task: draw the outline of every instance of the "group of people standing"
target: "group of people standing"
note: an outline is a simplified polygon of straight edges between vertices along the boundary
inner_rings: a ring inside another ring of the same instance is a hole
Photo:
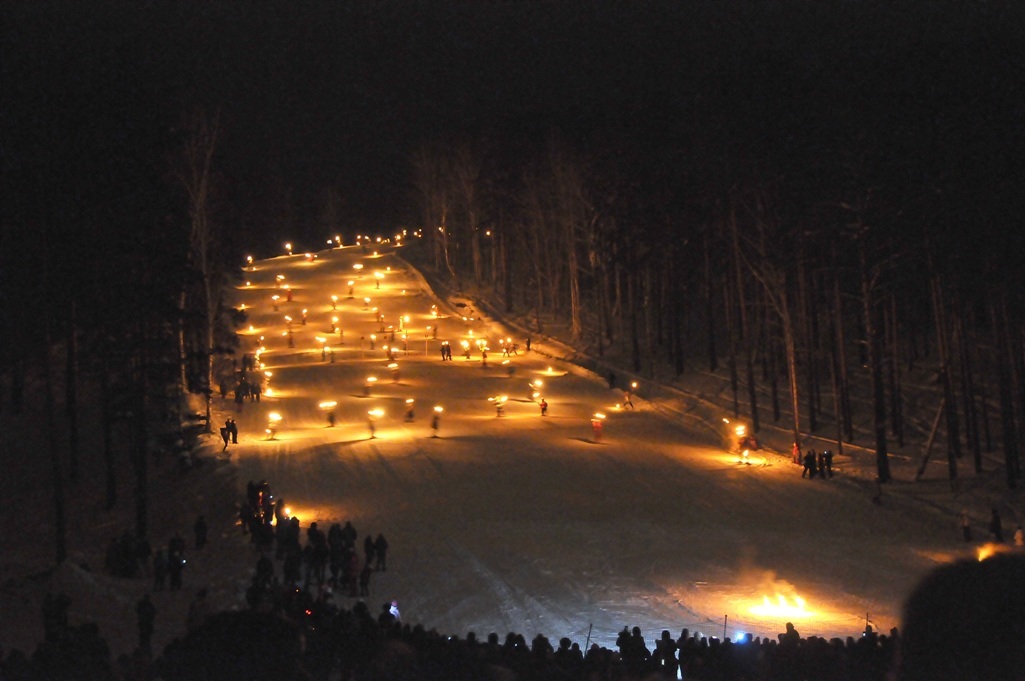
[[[833,472],[832,466],[833,460],[833,452],[830,450],[826,450],[816,453],[815,449],[809,449],[809,451],[803,455],[802,460],[803,463],[802,478],[808,477],[810,480],[817,477],[824,478],[833,478]]]
[[[357,553],[357,532],[350,521],[333,523],[325,534],[315,520],[305,529],[306,543],[301,543],[302,529],[298,518],[289,516],[284,499],[273,499],[267,481],[249,482],[247,498],[241,513],[243,531],[251,533],[260,553],[247,599],[252,607],[277,607],[287,589],[313,590],[338,589],[355,598],[369,596],[370,579],[373,572],[386,572],[389,543],[383,534],[365,536],[363,543],[363,561]],[[273,559],[282,560],[280,578],[276,577],[276,569],[269,548],[276,543]]]
[[[220,430],[220,434],[224,444],[222,451],[226,450],[229,444],[237,444],[238,440],[238,428],[234,418],[230,418],[225,421],[225,425]]]

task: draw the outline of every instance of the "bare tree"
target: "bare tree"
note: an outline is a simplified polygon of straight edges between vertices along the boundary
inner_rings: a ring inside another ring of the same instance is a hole
[[[199,306],[202,312],[202,350],[205,384],[205,410],[207,430],[211,430],[211,399],[213,380],[214,328],[219,309],[221,290],[221,281],[214,253],[217,242],[215,226],[211,217],[212,165],[220,131],[218,114],[209,115],[201,109],[193,109],[183,120],[185,136],[184,144],[175,167],[175,174],[187,194],[190,225],[189,234],[189,268],[200,275],[200,295]],[[184,387],[185,346],[184,327],[179,332],[180,359],[182,363],[181,381]],[[180,310],[183,321],[186,305],[187,287],[183,286],[180,301]]]
[[[550,149],[549,157],[553,194],[554,209],[562,241],[562,253],[565,259],[570,308],[570,323],[572,340],[580,340],[583,331],[582,316],[581,276],[584,264],[590,264],[591,260],[580,257],[580,245],[594,229],[598,214],[588,196],[581,159],[572,157],[565,149],[553,144]]]
[[[481,176],[482,170],[480,156],[464,144],[459,147],[450,166],[454,186],[456,187],[465,219],[465,229],[470,248],[472,269],[475,283],[479,287],[483,279],[480,239],[481,193]]]
[[[436,150],[422,145],[413,156],[413,183],[420,201],[426,232],[433,246],[432,251],[435,269],[441,269],[442,263],[454,281],[458,278],[450,254],[448,220],[451,204],[449,183],[446,176],[444,160]]]

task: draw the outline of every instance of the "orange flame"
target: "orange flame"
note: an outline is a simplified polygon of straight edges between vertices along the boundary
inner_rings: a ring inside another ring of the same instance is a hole
[[[748,608],[750,613],[763,618],[795,619],[812,617],[815,613],[806,609],[806,601],[801,597],[794,595],[789,597],[783,594],[777,593],[774,598],[764,595],[761,603]]]
[[[1011,551],[1011,548],[1007,545],[995,543],[988,543],[981,546],[977,549],[977,558],[979,562],[981,562],[998,554]]]

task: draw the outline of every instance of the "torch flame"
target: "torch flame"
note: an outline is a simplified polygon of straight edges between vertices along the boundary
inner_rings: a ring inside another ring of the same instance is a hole
[[[981,562],[998,554],[1007,552],[1011,550],[1007,545],[992,543],[988,543],[981,546],[977,549],[977,560]]]

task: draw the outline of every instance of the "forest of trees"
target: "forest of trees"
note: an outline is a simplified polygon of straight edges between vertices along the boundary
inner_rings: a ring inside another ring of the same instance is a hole
[[[413,184],[433,268],[461,288],[491,294],[508,312],[529,313],[540,332],[548,319],[564,320],[574,344],[599,357],[615,348],[636,374],[654,376],[666,366],[679,378],[692,368],[729,373],[735,413],[749,419],[756,433],[766,420],[789,425],[797,442],[810,432],[842,443],[853,441],[852,399],[870,404],[878,480],[890,481],[889,452],[905,444],[902,374],[926,366],[935,371],[940,398],[930,438],[945,437],[951,483],[956,484],[959,464],[981,472],[984,452],[1002,452],[1010,488],[1021,476],[1018,444],[1025,419],[1025,333],[1021,276],[1025,94],[1014,22],[999,24],[996,15],[969,27],[916,14],[890,25],[849,25],[792,43],[794,29],[740,21],[725,31],[733,49],[725,53],[699,41],[681,44],[657,99],[557,128],[542,125],[516,137],[494,133],[440,136],[411,153]]]

